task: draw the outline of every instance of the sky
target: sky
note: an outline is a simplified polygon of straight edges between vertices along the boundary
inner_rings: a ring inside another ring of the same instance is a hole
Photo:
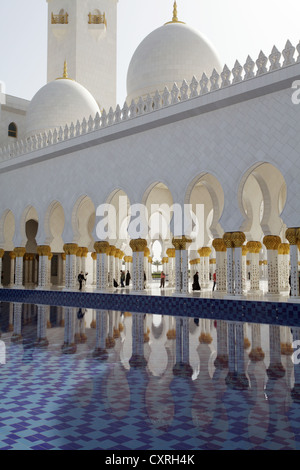
[[[210,2],[199,0],[177,0],[178,19],[195,28],[212,42],[222,62],[232,69],[237,59],[243,66],[249,54],[255,62],[261,50],[268,56],[275,45],[281,52],[288,38],[295,47],[300,39],[300,2],[296,0],[254,0],[247,2],[241,0],[215,0]],[[0,0],[0,82],[4,84],[6,93],[30,100],[39,89],[46,84],[47,62],[47,13],[48,5],[46,0]],[[132,56],[139,43],[151,32],[172,19],[173,0],[119,0],[118,9],[118,52],[117,103],[123,105],[126,95],[126,78],[128,66]]]

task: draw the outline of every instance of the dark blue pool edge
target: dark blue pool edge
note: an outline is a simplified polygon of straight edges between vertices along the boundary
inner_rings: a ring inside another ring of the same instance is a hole
[[[239,321],[257,323],[264,323],[300,327],[300,303],[267,301],[268,302],[239,299],[228,299],[170,296],[159,296],[143,294],[125,295],[113,293],[103,293],[89,292],[13,289],[2,288],[0,292],[0,302],[13,302],[30,304],[85,308],[100,310],[112,310],[137,312],[197,318],[220,319],[232,321]]]

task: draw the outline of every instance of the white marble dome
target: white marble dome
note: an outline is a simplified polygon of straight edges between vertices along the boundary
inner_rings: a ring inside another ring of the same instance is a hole
[[[48,83],[38,91],[32,99],[29,105],[26,117],[26,137],[49,131],[53,131],[61,126],[64,130],[66,124],[69,125],[73,122],[75,126],[78,119],[80,123],[85,117],[87,121],[91,115],[93,119],[98,111],[100,113],[99,107],[96,101],[89,91],[77,82],[67,78],[62,78]]]
[[[200,80],[204,71],[209,78],[214,68],[220,73],[222,69],[220,61],[213,47],[206,38],[193,28],[181,22],[170,22],[158,28],[149,34],[140,44],[134,53],[128,68],[127,79],[127,102],[129,105],[132,99],[137,99],[141,96],[146,97],[148,93],[151,95],[157,90],[162,93],[166,85],[171,91],[174,81],[180,89],[184,78],[189,84],[194,76]]]

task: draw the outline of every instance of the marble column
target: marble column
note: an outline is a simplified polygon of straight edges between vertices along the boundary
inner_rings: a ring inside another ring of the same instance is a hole
[[[243,245],[242,248],[242,289],[245,294],[247,290],[247,283],[246,285],[247,277],[247,259],[248,249],[246,245]]]
[[[14,251],[10,251],[12,252],[9,252],[10,260],[10,280],[9,287],[14,287],[15,281],[15,264],[16,254]]]
[[[66,255],[66,283],[65,290],[75,290],[77,285],[77,268],[76,261],[77,257],[78,245],[75,243],[66,243],[63,248]]]
[[[289,285],[289,275],[290,269],[289,265],[290,257],[290,245],[287,243],[281,243],[278,248],[278,260],[279,282],[279,288],[280,292],[287,293],[289,293],[290,290]]]
[[[114,245],[110,245],[107,252],[108,258],[108,284],[110,288],[113,288],[114,287],[114,283],[115,269],[115,256],[116,248]]]
[[[5,253],[3,249],[0,249],[0,288],[2,288],[3,287],[2,282],[2,259],[4,255],[4,253]]]
[[[227,294],[232,295],[234,295],[234,275],[233,254],[233,245],[231,235],[233,235],[229,232],[226,232],[223,236],[223,240],[225,244],[226,248],[227,260],[227,269],[226,267],[227,275]]]
[[[243,248],[242,247],[246,239],[245,234],[239,231],[231,233],[231,238],[234,250],[233,252],[234,260],[234,295],[243,295],[243,286],[242,275],[243,271],[242,262],[242,252]]]
[[[198,252],[200,256],[200,271],[199,269],[200,277],[200,282],[201,288],[207,288],[209,285],[209,257],[211,253],[211,248],[209,247],[202,247],[202,248],[198,250]]]
[[[97,254],[96,275],[96,286],[97,290],[103,291],[107,288],[108,282],[108,258],[107,254],[109,247],[109,243],[106,241],[99,241],[94,243],[94,248]]]
[[[147,259],[148,277],[147,275],[149,286],[152,282],[152,263],[153,261],[151,256],[148,256]]]
[[[196,271],[195,268],[195,262],[196,260],[194,259],[189,261],[190,269],[190,276],[192,280],[193,278],[193,277]]]
[[[116,248],[116,250],[114,256],[115,260],[114,261],[114,277],[119,285],[120,285],[121,282],[120,281],[121,274],[120,271],[120,249]]]
[[[92,281],[92,285],[95,286],[96,286],[97,282],[97,254],[96,252],[92,252],[91,255],[91,257],[93,261],[93,268]]]
[[[23,264],[24,282],[24,286],[27,286],[29,283],[28,277],[29,267],[29,254],[27,253],[25,253],[23,260],[24,264]]]
[[[62,286],[65,287],[65,283],[66,267],[66,254],[62,252],[58,258],[58,286]]]
[[[23,247],[17,247],[13,249],[16,255],[15,276],[15,282],[14,287],[18,289],[24,289],[23,280],[23,258],[27,250]]]
[[[212,282],[213,278],[213,275],[216,269],[216,258],[210,258],[209,263],[209,271],[210,279]]]
[[[279,294],[279,283],[278,260],[278,248],[281,242],[280,236],[268,235],[264,237],[263,242],[267,249],[268,274],[268,294]]]
[[[49,289],[52,285],[51,278],[51,264],[53,256],[53,255],[51,252],[48,257],[47,274],[47,286]]]
[[[86,263],[88,252],[88,248],[86,247],[81,247],[81,269],[85,274],[86,272]]]
[[[226,246],[227,252],[227,294],[232,295],[239,296],[243,294],[243,263],[242,259],[243,253],[243,249],[242,247],[246,239],[244,232],[236,231],[238,232],[227,232],[223,235],[223,239]]]
[[[163,269],[164,274],[165,272],[166,278],[169,277],[169,259],[166,255],[166,257],[163,257],[162,259]]]
[[[51,249],[50,246],[46,245],[41,245],[37,247],[37,252],[39,256],[39,261],[38,280],[38,284],[37,289],[44,289],[48,287],[48,279],[49,271],[48,267],[49,263],[49,257],[51,253]]]
[[[249,251],[250,271],[250,293],[255,293],[260,292],[260,275],[259,258],[259,254],[261,250],[262,246],[262,244],[258,241],[250,241],[247,243],[247,247]]]
[[[175,249],[173,248],[168,248],[166,252],[168,257],[168,287],[174,287],[175,285]]]
[[[29,284],[32,285],[34,284],[34,279],[33,275],[34,273],[33,269],[34,263],[34,259],[35,255],[34,254],[30,254],[29,257],[28,275],[29,279]]]
[[[150,281],[149,275],[148,262],[148,258],[150,255],[150,251],[147,245],[144,251],[144,271],[146,276],[146,280],[145,287],[149,287]]]
[[[199,281],[201,288],[204,286],[204,260],[202,252],[202,248],[198,250],[199,256],[200,256],[198,265],[196,269],[195,268],[195,272],[198,271],[199,279]]]
[[[215,269],[216,275],[216,292],[222,293],[226,293],[227,279],[227,249],[223,239],[221,238],[217,238],[213,240],[212,244],[215,250],[216,254],[216,265]]]
[[[82,247],[78,247],[76,253],[76,273],[75,271],[76,281],[78,277],[78,276],[82,269],[81,264],[81,259]]]
[[[125,278],[128,270],[130,275],[131,277],[131,281],[132,279],[132,263],[133,259],[132,256],[124,256],[125,266]]]
[[[191,243],[191,239],[184,236],[180,238],[173,238],[172,243],[175,248],[175,294],[188,294],[189,290],[188,267],[188,254],[187,245]]]
[[[290,245],[290,270],[291,296],[294,297],[298,297],[300,293],[299,292],[298,268],[298,248],[297,244],[300,240],[300,228],[287,228],[285,235]]]
[[[148,242],[144,239],[134,239],[129,242],[133,255],[133,272],[132,274],[133,290],[140,292],[144,290],[144,252]]]

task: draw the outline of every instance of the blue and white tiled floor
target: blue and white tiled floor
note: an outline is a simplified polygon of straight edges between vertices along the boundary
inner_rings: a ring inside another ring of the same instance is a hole
[[[13,343],[8,318],[8,304],[3,305],[0,321],[2,334],[1,339],[6,345],[6,364],[0,364],[0,450],[84,450],[93,449],[126,451],[149,450],[228,450],[233,449],[300,450],[300,397],[292,393],[299,371],[287,354],[279,355],[280,362],[279,373],[272,376],[267,372],[272,354],[271,348],[278,350],[274,334],[290,335],[290,328],[281,326],[260,325],[260,333],[266,361],[254,362],[249,360],[249,349],[245,350],[244,362],[249,384],[244,390],[227,385],[228,368],[216,365],[217,348],[223,347],[217,339],[217,322],[210,320],[189,320],[189,336],[190,360],[194,376],[175,374],[173,367],[176,361],[176,341],[165,336],[172,317],[158,317],[158,323],[154,324],[155,316],[147,314],[144,318],[149,328],[150,341],[143,345],[144,362],[131,364],[134,329],[131,315],[121,317],[124,328],[112,347],[107,348],[106,355],[95,355],[97,329],[90,327],[90,317],[86,317],[86,340],[77,344],[72,354],[63,353],[64,329],[57,320],[55,307],[51,309],[49,320],[51,325],[47,330],[48,347],[38,347],[36,343],[37,321],[35,314],[22,313],[22,340]],[[199,343],[198,337],[204,327],[212,336],[212,344]],[[251,326],[244,324],[244,333],[251,338]],[[107,321],[121,313],[108,311]],[[93,315],[89,309],[86,315]]]

